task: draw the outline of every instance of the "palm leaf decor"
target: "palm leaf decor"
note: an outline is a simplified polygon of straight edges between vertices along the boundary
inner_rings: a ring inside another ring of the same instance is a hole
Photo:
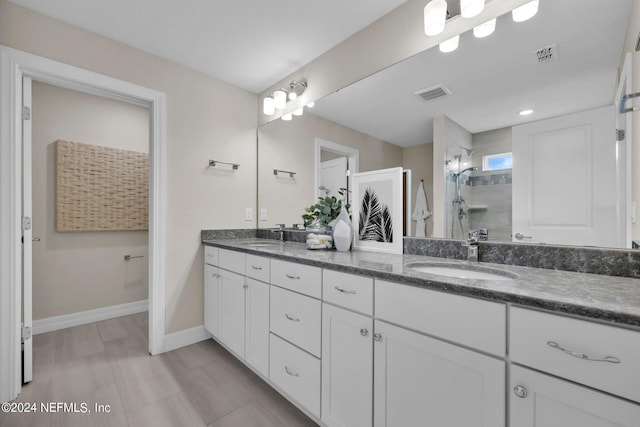
[[[388,242],[392,242],[393,236],[392,218],[387,205],[381,204],[373,188],[369,187],[365,190],[362,200],[359,216],[359,239],[365,241]]]

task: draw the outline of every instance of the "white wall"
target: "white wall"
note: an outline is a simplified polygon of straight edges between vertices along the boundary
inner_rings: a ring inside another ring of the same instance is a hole
[[[33,244],[33,320],[148,299],[147,269],[148,231],[124,231],[60,233],[56,231],[55,218],[56,165],[55,160],[55,140],[59,139],[141,152],[149,152],[149,111],[145,108],[35,82],[32,95],[33,201],[33,235],[42,240]],[[145,256],[128,262],[123,259],[125,254]]]
[[[402,165],[405,169],[411,169],[412,173],[412,177],[411,212],[415,207],[416,199],[416,195],[420,181],[423,180],[423,184],[427,198],[429,211],[433,211],[433,151],[434,143],[427,143],[401,149],[403,158]],[[431,237],[433,230],[433,215],[426,220],[427,237]],[[411,225],[410,236],[415,235],[415,221],[411,221]]]
[[[164,92],[166,99],[166,334],[200,325],[203,321],[203,250],[200,240],[200,229],[215,228],[242,228],[255,226],[254,222],[244,222],[244,209],[256,206],[256,156],[257,96],[216,79],[95,34],[15,5],[4,0],[0,0],[0,44]],[[239,170],[232,172],[217,168],[208,168],[208,158],[239,163]]]
[[[290,226],[294,223],[303,223],[301,216],[305,208],[316,202],[317,192],[315,188],[315,138],[320,138],[324,140],[359,149],[360,153],[359,166],[362,171],[402,166],[402,149],[396,146],[311,114],[306,114],[288,121],[277,120],[262,126],[258,129],[259,151],[258,177],[259,181],[259,208],[266,208],[268,212],[268,221],[259,221],[258,227],[263,228],[274,227],[276,223],[284,223]],[[273,176],[273,169],[292,171],[296,172],[295,179],[291,179],[288,175]]]

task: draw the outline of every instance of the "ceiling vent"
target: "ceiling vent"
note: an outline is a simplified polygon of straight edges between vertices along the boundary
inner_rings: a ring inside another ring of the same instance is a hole
[[[429,101],[444,97],[452,94],[452,91],[442,84],[428,88],[415,92],[415,95],[420,96],[424,101]]]
[[[558,49],[556,43],[543,47],[533,51],[534,56],[537,63],[547,63],[558,59]]]

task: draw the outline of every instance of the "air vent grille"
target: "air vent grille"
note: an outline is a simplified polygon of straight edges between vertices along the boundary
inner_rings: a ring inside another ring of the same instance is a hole
[[[419,91],[415,92],[415,95],[420,96],[423,100],[428,101],[434,100],[440,98],[451,95],[452,91],[443,85],[438,85],[429,88],[423,89]]]
[[[558,51],[557,44],[554,44],[543,47],[533,51],[534,56],[535,54],[535,59],[537,63],[547,63],[558,59]]]

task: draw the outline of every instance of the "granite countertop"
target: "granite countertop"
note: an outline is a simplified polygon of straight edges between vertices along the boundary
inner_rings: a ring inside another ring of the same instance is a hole
[[[640,327],[640,279],[487,263],[480,263],[406,254],[384,254],[364,251],[338,252],[334,250],[319,251],[307,250],[305,244],[264,239],[224,239],[203,240],[204,244],[232,250],[310,265],[348,273],[363,275],[404,284],[453,293],[582,316],[626,326]],[[450,265],[463,268],[476,266],[502,272],[514,277],[506,280],[487,280],[455,278],[419,272],[405,265],[414,262],[424,262]],[[257,241],[264,242],[264,246],[253,246],[248,243]]]

